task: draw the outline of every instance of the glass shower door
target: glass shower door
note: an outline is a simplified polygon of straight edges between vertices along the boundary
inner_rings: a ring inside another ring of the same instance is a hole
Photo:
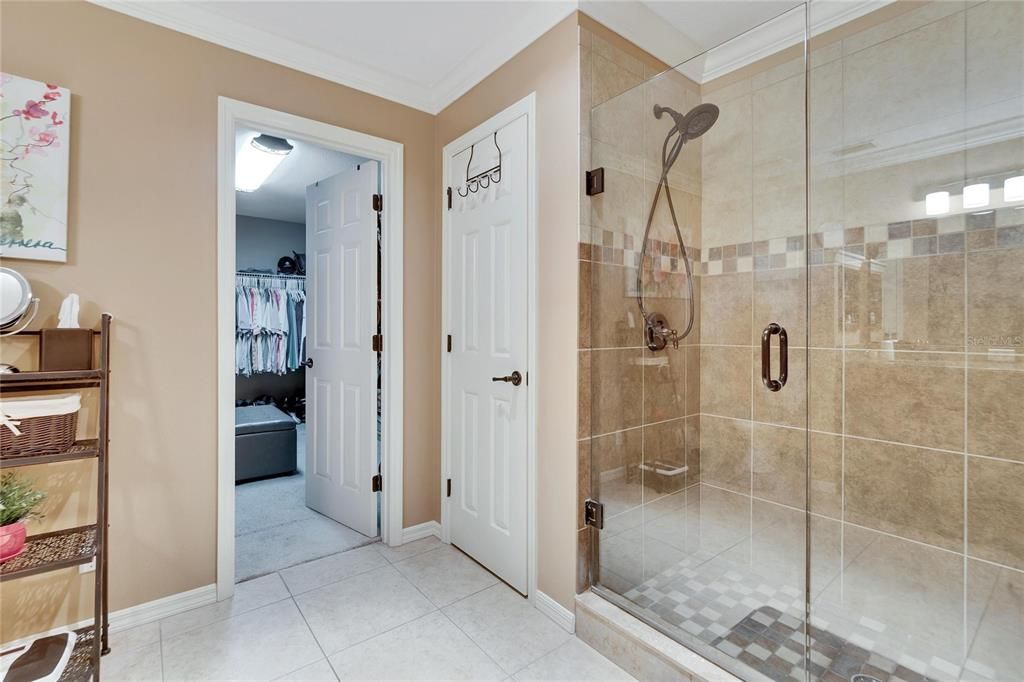
[[[803,39],[807,19],[802,5],[757,29],[650,79],[598,35],[584,38],[585,95],[595,100],[583,133],[591,151],[590,168],[604,168],[604,192],[589,198],[589,244],[582,267],[589,285],[589,325],[583,362],[591,382],[588,436],[580,446],[589,450],[591,496],[603,507],[603,527],[592,534],[591,578],[595,591],[746,680],[803,678],[805,674],[806,382],[807,351],[806,290],[804,51],[801,40],[767,71],[730,68],[738,46],[778,30]],[[771,326],[766,348],[770,374],[762,378],[762,333]]]
[[[703,84],[704,99],[721,107],[720,131],[707,134],[703,150],[703,249],[707,261],[702,283],[701,373],[701,456],[705,514],[715,520],[727,504],[739,541],[701,567],[739,603],[723,624],[729,630],[715,646],[751,670],[771,680],[805,679],[806,631],[808,444],[807,378],[808,374],[806,183],[805,44],[801,41],[765,62],[739,68]],[[803,5],[773,21],[760,31],[803,37],[807,18]],[[758,30],[740,38],[740,45],[750,46]],[[737,667],[738,676],[746,680],[754,676]]]
[[[589,452],[590,495],[604,506],[603,527],[592,532],[590,574],[595,591],[745,680],[1024,681],[1024,419],[1024,40],[1024,2],[894,2],[851,18],[849,3],[815,0],[656,77],[596,33],[580,42],[591,110],[582,127],[591,168],[604,167],[604,193],[591,197],[581,267],[588,296],[581,365],[592,379],[580,448]]]

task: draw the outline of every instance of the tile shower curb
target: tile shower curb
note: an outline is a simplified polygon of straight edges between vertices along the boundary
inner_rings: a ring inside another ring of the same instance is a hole
[[[593,592],[589,591],[576,596],[576,636],[638,679],[647,681],[662,680],[692,680],[698,682],[741,682],[740,680],[701,656],[654,629]]]

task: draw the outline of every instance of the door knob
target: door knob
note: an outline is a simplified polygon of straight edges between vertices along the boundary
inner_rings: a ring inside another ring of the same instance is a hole
[[[312,358],[308,358],[303,362],[300,363],[300,366],[303,366],[307,368],[312,368],[314,364]]]
[[[492,380],[494,382],[505,382],[510,383],[514,386],[519,386],[522,382],[522,374],[518,371],[514,371],[511,375],[500,377],[493,377]]]

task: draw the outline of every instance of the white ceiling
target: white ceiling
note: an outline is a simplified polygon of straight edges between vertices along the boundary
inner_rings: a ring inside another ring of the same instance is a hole
[[[93,0],[96,4],[432,113],[438,112],[576,9],[576,0],[462,2],[458,1],[270,0],[199,1]]]
[[[797,0],[433,0],[412,1],[406,0],[192,0],[91,0],[96,4],[431,113],[440,111],[576,9],[581,10],[669,64],[677,64],[767,21],[770,25],[695,62],[687,74],[702,81],[713,78],[802,39],[802,13],[793,13],[786,22],[768,20],[800,4]],[[823,30],[892,0],[816,0],[815,20]]]
[[[308,185],[354,167],[365,160],[355,156],[324,148],[298,140],[288,140],[295,147],[285,158],[261,187],[253,192],[236,192],[236,212],[241,215],[305,224],[305,190]],[[236,152],[243,144],[247,144],[261,131],[239,128],[236,137]]]
[[[724,2],[720,0],[684,0],[673,2],[648,2],[650,9],[675,29],[705,50],[713,48],[802,4],[796,0],[760,0],[753,2]],[[682,55],[665,61],[672,64],[677,64],[692,55]]]

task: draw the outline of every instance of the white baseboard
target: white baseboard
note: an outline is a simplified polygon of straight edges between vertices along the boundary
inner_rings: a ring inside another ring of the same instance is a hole
[[[216,584],[211,584],[202,587],[168,596],[113,612],[109,614],[109,631],[113,633],[154,622],[196,608],[216,602]],[[79,629],[92,623],[91,619],[82,621],[67,626],[54,628],[49,631],[11,642],[3,643],[5,647],[69,629]]]
[[[533,603],[536,608],[551,619],[558,625],[569,633],[574,633],[575,629],[575,616],[574,612],[567,609],[547,594],[538,590],[535,592]]]
[[[146,624],[199,607],[215,603],[217,599],[216,584],[211,584],[202,587],[172,595],[117,611],[110,614],[110,631],[114,632]]]
[[[400,544],[404,544],[428,537],[434,536],[440,539],[441,535],[441,525],[436,521],[430,521],[405,528],[404,527]]]

